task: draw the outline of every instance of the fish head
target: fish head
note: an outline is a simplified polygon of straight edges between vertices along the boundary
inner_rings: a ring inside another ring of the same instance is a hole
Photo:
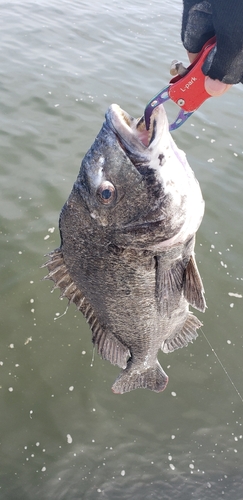
[[[101,228],[106,229],[107,235],[117,245],[128,245],[147,249],[148,244],[153,247],[176,236],[185,223],[188,213],[188,197],[192,199],[192,191],[196,189],[193,199],[199,198],[201,204],[202,199],[199,186],[186,160],[185,154],[177,148],[169,132],[168,122],[165,111],[162,105],[158,106],[151,115],[149,130],[146,130],[144,118],[136,119],[132,117],[117,105],[113,103],[109,108],[106,114],[106,120],[92,146],[83,159],[78,177],[64,210],[71,209],[82,212],[82,225],[97,231]],[[193,228],[193,235],[199,224],[198,219]],[[198,217],[201,221],[203,213],[202,209]]]

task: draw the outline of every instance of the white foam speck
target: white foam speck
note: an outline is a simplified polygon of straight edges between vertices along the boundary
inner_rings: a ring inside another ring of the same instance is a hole
[[[72,438],[70,434],[67,434],[67,440],[68,444],[71,444],[73,440],[72,439]]]
[[[121,476],[125,476],[125,470],[122,470],[121,472]]]
[[[223,264],[225,263],[222,261],[220,261],[221,266],[225,268],[227,268],[227,264]]]
[[[171,392],[171,395],[174,397],[176,397],[176,392]]]
[[[9,389],[9,392],[13,392],[13,387],[9,387],[8,391]]]
[[[241,294],[230,292],[228,292],[228,295],[234,297],[238,298],[242,298],[243,296]]]
[[[13,349],[14,348],[14,344],[12,342],[9,346],[9,348]]]
[[[53,233],[54,233],[55,229],[55,227],[52,227],[48,229],[48,232]]]
[[[169,465],[171,469],[171,470],[175,470],[175,466],[173,464],[169,464]]]
[[[69,389],[69,391],[73,391],[74,390],[74,386],[70,386]]]
[[[191,469],[194,469],[194,464],[189,464],[189,468]]]
[[[43,472],[47,471],[46,470],[46,467],[44,465],[41,470]]]
[[[46,235],[44,238],[44,240],[46,240],[50,238],[50,235]]]
[[[24,343],[24,345],[26,345],[32,341],[32,337],[28,337]]]

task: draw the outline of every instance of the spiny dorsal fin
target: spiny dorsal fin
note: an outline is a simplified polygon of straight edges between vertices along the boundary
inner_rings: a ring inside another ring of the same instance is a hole
[[[83,314],[87,321],[92,331],[92,343],[97,346],[97,350],[101,357],[108,360],[113,364],[115,364],[122,368],[125,368],[127,363],[127,359],[130,355],[129,350],[113,335],[106,331],[101,326],[91,305],[77,286],[71,277],[65,264],[61,249],[57,249],[49,254],[50,260],[41,267],[47,267],[49,272],[47,276],[43,279],[51,279],[54,283],[54,288],[60,288],[61,292],[61,298],[66,297],[69,301],[74,303]]]
[[[202,323],[190,312],[189,312],[186,320],[180,332],[175,334],[175,335],[170,337],[163,342],[161,348],[163,352],[167,353],[172,352],[176,349],[181,348],[188,345],[189,342],[193,342],[194,339],[196,339],[198,335],[196,330],[202,326]]]
[[[157,256],[156,279],[156,294],[158,305],[159,310],[161,314],[170,317],[173,310],[178,306],[180,299],[182,291],[183,285],[183,278],[184,270],[183,261],[179,260],[169,269],[163,269],[163,262],[159,256]]]
[[[191,255],[189,262],[187,266],[184,274],[183,285],[184,295],[189,304],[190,304],[197,309],[203,312],[205,311],[206,305],[204,295],[204,291],[202,282],[197,266],[195,259],[193,255]]]

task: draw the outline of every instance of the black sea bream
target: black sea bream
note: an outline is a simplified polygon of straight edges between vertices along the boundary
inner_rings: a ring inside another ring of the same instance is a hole
[[[167,118],[162,104],[152,113],[149,131],[145,128],[144,119],[135,120],[114,103],[107,111],[106,120],[94,142],[82,161],[80,171],[71,193],[60,214],[61,247],[52,252],[46,265],[49,271],[48,277],[61,289],[62,295],[75,304],[84,315],[92,331],[92,340],[100,355],[123,369],[112,388],[115,393],[124,393],[137,388],[147,388],[160,393],[166,386],[168,377],[157,360],[158,350],[169,353],[195,339],[201,323],[189,310],[189,304],[201,311],[205,310],[204,290],[194,257],[195,234],[201,222],[204,212],[204,203],[199,185],[182,151],[177,148],[169,132]]]

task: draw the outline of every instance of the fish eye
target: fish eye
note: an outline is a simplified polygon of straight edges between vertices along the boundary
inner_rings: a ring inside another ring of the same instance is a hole
[[[107,205],[111,203],[115,198],[116,194],[116,190],[113,184],[108,181],[104,181],[99,187],[97,191],[97,196],[100,202],[103,204]]]

